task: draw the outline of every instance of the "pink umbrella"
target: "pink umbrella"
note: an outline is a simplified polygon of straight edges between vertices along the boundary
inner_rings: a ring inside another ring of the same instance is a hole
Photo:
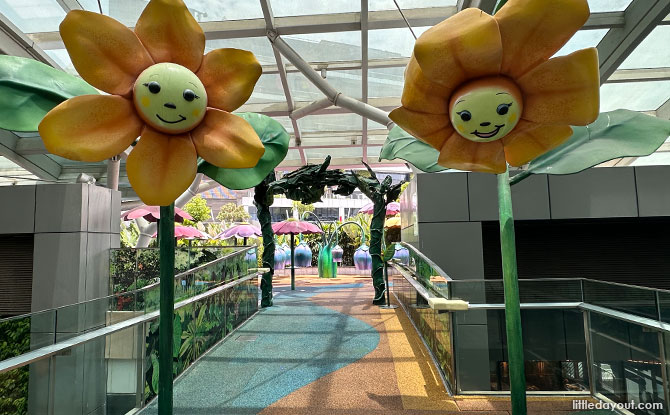
[[[175,238],[180,239],[209,239],[209,235],[208,235],[201,231],[195,228],[187,226],[175,226]],[[152,237],[156,237],[158,233],[154,233]]]
[[[302,233],[306,234],[323,233],[323,231],[317,226],[309,222],[300,221],[293,219],[288,219],[288,220],[273,224],[272,227],[275,234],[283,235],[290,234],[291,262],[291,289],[295,290],[295,279],[294,256],[295,247],[294,240],[294,235]]]
[[[151,206],[143,205],[128,211],[120,217],[122,220],[127,221],[135,219],[141,217],[150,222],[157,222],[160,218],[160,206]],[[175,221],[181,223],[182,223],[184,219],[193,220],[190,214],[180,209],[175,207]]]
[[[400,202],[390,202],[386,208],[386,216],[392,216],[400,212]],[[359,213],[374,214],[374,203],[370,203],[363,206],[359,211]]]
[[[263,235],[262,234],[261,230],[257,227],[248,223],[240,223],[242,224],[235,225],[221,233],[216,236],[215,239],[228,239],[233,237],[238,238],[242,238],[245,240],[243,242],[245,246],[247,243],[247,238],[255,238]]]

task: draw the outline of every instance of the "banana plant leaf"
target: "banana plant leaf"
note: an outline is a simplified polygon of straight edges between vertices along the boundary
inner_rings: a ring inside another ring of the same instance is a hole
[[[612,159],[626,157],[646,156],[657,150],[670,135],[670,121],[629,110],[621,109],[613,111],[602,113],[594,123],[584,127],[573,127],[573,135],[565,143],[530,162],[527,169],[516,175],[511,179],[510,184],[517,183],[532,174],[551,174],[560,175],[576,173]]]
[[[62,102],[75,96],[90,94],[98,94],[97,90],[81,79],[32,59],[4,55],[0,55],[0,129],[25,132],[37,131],[39,123],[50,110]]]
[[[406,161],[422,171],[430,173],[447,170],[447,168],[437,164],[439,151],[424,142],[417,139],[396,125],[389,133],[380,153],[379,160],[386,159],[386,160],[401,159]]]
[[[290,135],[279,122],[267,116],[254,113],[241,113],[236,114],[249,122],[259,136],[265,147],[265,153],[255,167],[242,169],[225,169],[210,164],[203,160],[199,162],[198,171],[204,174],[229,189],[240,190],[251,188],[259,184],[286,156],[288,149]]]

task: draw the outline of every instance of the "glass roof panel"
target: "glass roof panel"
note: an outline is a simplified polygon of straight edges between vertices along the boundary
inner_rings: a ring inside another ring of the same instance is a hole
[[[285,160],[301,160],[300,154],[298,150],[294,149],[289,149],[285,158]]]
[[[383,59],[405,57],[410,57],[414,46],[415,40],[408,28],[405,27],[401,28],[369,30],[368,34],[368,51],[369,59]],[[431,27],[425,26],[423,27],[413,27],[414,33],[419,36]]]
[[[303,132],[336,131],[351,131],[360,130],[362,127],[362,119],[359,115],[351,113],[345,113],[343,114],[333,114],[309,115],[298,120],[299,129]]]
[[[260,6],[260,2],[254,1],[228,1],[206,0],[185,0],[185,3],[193,16],[200,22],[234,20],[259,18],[263,17],[262,10]],[[149,0],[100,0],[103,13],[112,17],[120,21],[129,26],[134,26],[141,13],[146,6]],[[84,9],[98,13],[99,9],[97,0],[78,0]]]
[[[311,161],[315,161],[320,162],[324,159],[329,155],[334,158],[347,158],[362,157],[362,147],[344,147],[346,148],[341,148],[305,149],[305,154],[307,158]]]
[[[64,49],[59,49],[45,50],[46,54],[54,60],[64,71],[76,76],[79,76],[73,65],[67,50],[63,48]]]
[[[664,165],[670,165],[670,152],[657,152],[645,157],[640,157],[633,161],[630,165],[633,166],[641,166]]]
[[[616,11],[624,11],[633,0],[588,0],[588,2],[591,13],[599,12]]]
[[[255,86],[255,87],[251,96],[247,103],[260,103],[281,102],[285,102],[285,96],[279,75],[275,73],[273,74],[262,74]]]
[[[368,72],[368,96],[372,98],[383,97],[399,97],[401,96],[404,84],[404,74],[405,66],[401,67],[379,68],[371,68]]]
[[[662,25],[655,28],[632,52],[624,61],[618,69],[651,68],[666,67],[670,67],[670,47],[667,46],[670,38],[670,26],[664,26]]]
[[[350,31],[346,32],[338,32],[306,34],[290,35],[282,36],[287,43],[304,59],[309,62],[344,61],[361,59],[361,36],[359,31]]]
[[[396,0],[402,10],[413,8],[425,8],[434,7],[455,6],[457,2],[456,0]],[[392,0],[368,0],[368,7],[370,11],[385,10],[397,10],[396,6]]]
[[[561,56],[569,54],[578,50],[590,47],[596,47],[607,33],[609,29],[596,29],[592,30],[580,30],[553,56]]]
[[[247,38],[236,38],[226,39],[206,40],[205,54],[215,49],[224,48],[236,48],[251,51],[262,65],[275,65],[276,63],[272,47],[267,37],[251,37]]]
[[[600,90],[601,96],[601,102],[600,111],[604,112],[622,108],[637,111],[642,111],[655,110],[670,98],[670,81],[651,81],[647,82],[609,83],[602,85]]]
[[[367,154],[368,158],[372,159],[376,162],[381,152],[382,146],[369,146],[367,150]]]
[[[360,12],[360,0],[330,0],[326,2],[318,1],[307,1],[283,0],[273,0],[271,3],[273,13],[276,17],[287,16],[296,16],[320,14],[355,12]]]
[[[293,127],[290,118],[287,116],[273,116],[272,118],[277,121],[286,129],[289,134],[293,134]]]
[[[335,71],[328,71],[326,79],[328,83],[340,92],[348,96],[358,99],[362,98],[362,75],[361,70],[339,70]],[[297,101],[313,101],[325,98],[324,94],[309,81],[301,73],[295,72],[289,72],[287,76],[293,99]]]
[[[27,33],[57,31],[60,23],[65,18],[65,12],[56,0],[23,0],[19,1],[13,0],[0,0],[0,12],[12,23],[18,27],[22,32]]]

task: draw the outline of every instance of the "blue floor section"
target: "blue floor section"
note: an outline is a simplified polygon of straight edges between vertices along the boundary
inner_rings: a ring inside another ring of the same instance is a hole
[[[174,388],[174,414],[254,414],[294,391],[330,373],[358,360],[376,348],[379,342],[379,333],[371,326],[355,318],[317,305],[310,301],[309,297],[328,290],[358,287],[362,284],[342,285],[337,286],[302,288],[296,291],[285,290],[277,292],[273,307],[263,310],[237,331],[193,365],[192,369],[177,381]],[[155,400],[141,414],[157,414],[157,401]],[[250,336],[257,336],[256,341],[242,341]]]

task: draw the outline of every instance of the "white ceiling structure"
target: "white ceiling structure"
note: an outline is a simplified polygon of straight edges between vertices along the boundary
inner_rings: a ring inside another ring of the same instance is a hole
[[[404,167],[403,163],[377,161],[379,152],[388,132],[386,112],[400,105],[404,71],[414,43],[411,27],[416,36],[465,7],[478,7],[491,14],[496,0],[396,0],[402,14],[393,0],[330,0],[326,2],[310,0],[184,0],[206,33],[206,48],[235,47],[252,51],[263,66],[263,73],[249,101],[240,110],[266,114],[280,121],[291,134],[290,150],[280,169],[294,169],[307,163],[319,163],[329,154],[335,167],[359,168],[363,160],[383,170]],[[601,112],[626,107],[670,120],[670,0],[589,0],[591,15],[586,24],[556,55],[563,55],[584,47],[598,46],[601,78]],[[82,9],[105,13],[132,28],[148,0],[0,0],[0,53],[33,58],[76,75],[58,32],[58,26],[69,10]],[[47,153],[38,134],[0,133],[0,185],[30,180],[73,181],[82,171],[106,183],[107,163],[77,163]],[[670,145],[666,144],[656,153],[644,158],[614,160],[607,165],[670,164]],[[122,162],[119,186],[125,197],[133,197]]]

